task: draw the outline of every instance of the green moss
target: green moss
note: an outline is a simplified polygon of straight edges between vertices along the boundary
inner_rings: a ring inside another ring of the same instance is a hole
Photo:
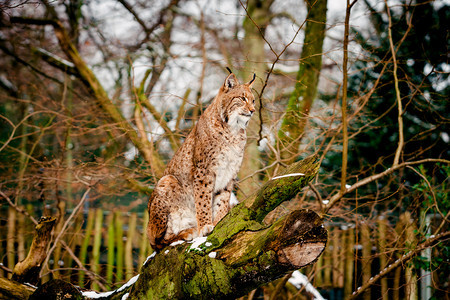
[[[250,230],[254,231],[259,230],[264,226],[257,222],[252,219],[252,214],[255,214],[251,210],[247,208],[241,203],[232,209],[228,215],[218,223],[213,232],[208,237],[208,241],[214,245],[209,250],[212,251],[226,244],[230,238],[234,237],[238,233],[246,230]]]
[[[186,259],[183,275],[183,285],[182,287],[184,296],[188,298],[207,299],[217,298],[218,295],[227,295],[231,293],[230,274],[233,274],[233,270],[228,267],[223,261],[205,256],[201,258],[192,256],[192,257]]]
[[[258,222],[262,222],[265,216],[283,202],[291,199],[317,175],[319,168],[319,163],[317,160],[317,156],[311,156],[303,160],[292,165],[284,171],[282,175],[297,173],[302,173],[306,175],[302,176],[291,176],[269,181],[261,188],[255,200],[251,205],[250,209],[254,211],[253,219]]]

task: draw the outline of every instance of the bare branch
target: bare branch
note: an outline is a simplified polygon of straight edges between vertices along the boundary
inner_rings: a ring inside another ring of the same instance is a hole
[[[341,179],[341,192],[345,191],[346,180],[347,174],[348,152],[348,130],[347,107],[347,100],[348,78],[348,51],[350,19],[351,7],[357,1],[355,0],[351,6],[349,0],[347,0],[347,5],[345,17],[345,25],[343,47],[343,81],[342,86],[343,90],[342,95],[342,102],[341,106],[342,122],[343,147],[342,156]]]
[[[365,178],[355,183],[345,190],[339,192],[333,196],[329,199],[329,203],[324,207],[324,213],[328,212],[334,205],[348,193],[352,192],[365,185],[381,178],[392,173],[397,170],[404,167],[414,165],[426,163],[440,162],[443,163],[450,164],[450,160],[440,159],[436,159],[428,158],[430,159],[425,159],[417,161],[407,162],[401,163],[391,167],[382,172]]]
[[[86,190],[77,206],[74,209],[62,227],[60,231],[53,244],[53,245],[47,253],[47,257],[42,265],[45,266],[47,265],[50,258],[51,253],[53,252],[61,238],[64,235],[67,228],[69,224],[72,219],[77,213],[84,203],[88,195],[92,188],[90,185],[87,190]],[[42,276],[42,273],[44,269],[42,268],[40,272]]]
[[[8,204],[18,212],[26,216],[27,217],[36,225],[38,224],[38,221],[32,216],[24,209],[13,203],[9,197],[1,191],[0,192],[0,196],[2,196],[6,201],[7,199]]]
[[[361,286],[350,296],[349,300],[356,298],[368,288],[377,282],[381,278],[385,276],[396,268],[405,263],[415,256],[418,253],[427,248],[432,246],[437,242],[443,240],[447,240],[450,236],[450,231],[447,231],[440,234],[431,237],[421,244],[420,244],[414,249],[409,252],[384,269],[378,274],[370,279],[369,281],[365,283]]]

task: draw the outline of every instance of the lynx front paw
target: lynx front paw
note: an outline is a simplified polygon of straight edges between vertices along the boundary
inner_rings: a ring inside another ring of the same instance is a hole
[[[199,232],[199,236],[204,236],[202,237],[209,235],[207,234],[211,233],[214,228],[215,227],[211,224],[207,224],[209,225],[206,225],[201,228],[200,228]]]

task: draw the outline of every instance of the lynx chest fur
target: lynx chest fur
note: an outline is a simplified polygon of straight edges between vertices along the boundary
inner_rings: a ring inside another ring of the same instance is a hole
[[[234,145],[228,145],[224,147],[217,157],[215,166],[213,167],[213,171],[216,175],[215,179],[214,192],[218,192],[226,188],[229,182],[235,179],[242,163],[245,141],[244,136],[241,141]]]
[[[149,221],[147,230],[151,245],[155,249],[160,249],[176,240],[182,239],[187,240],[210,233],[215,225],[227,214],[230,208],[229,201],[234,182],[242,162],[246,138],[246,128],[251,117],[255,110],[254,105],[254,97],[251,91],[253,80],[246,84],[239,84],[234,74],[230,74],[226,79],[218,94],[199,119],[197,123],[168,165],[163,176],[158,183],[149,201]]]

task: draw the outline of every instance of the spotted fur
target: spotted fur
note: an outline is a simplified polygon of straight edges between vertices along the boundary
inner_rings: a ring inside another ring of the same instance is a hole
[[[149,220],[147,231],[151,245],[154,249],[158,250],[179,239],[188,240],[209,234],[213,228],[229,211],[230,194],[233,188],[234,181],[241,165],[246,141],[246,127],[255,110],[254,99],[251,89],[254,78],[248,84],[240,84],[232,72],[226,79],[212,103],[201,116],[183,144],[169,163],[162,178],[158,182],[148,204]]]

